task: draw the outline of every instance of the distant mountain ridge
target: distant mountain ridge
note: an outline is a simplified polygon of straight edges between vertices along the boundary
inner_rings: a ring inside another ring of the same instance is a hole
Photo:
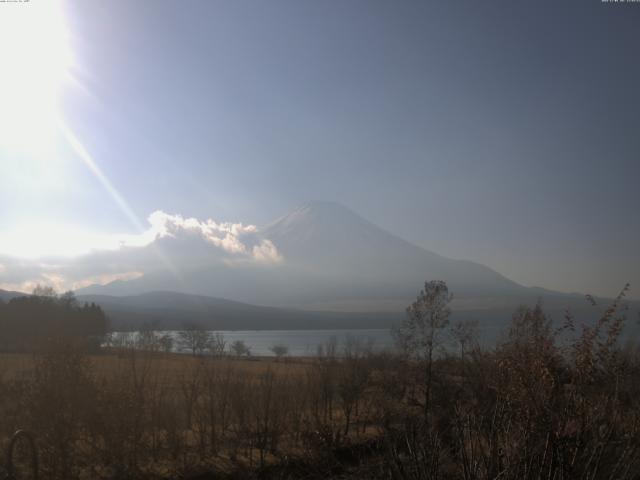
[[[423,281],[429,279],[443,279],[460,294],[486,292],[512,292],[524,288],[486,266],[466,260],[453,260],[412,244],[362,218],[346,207],[333,202],[313,202],[304,205],[262,229],[261,233],[275,244],[286,259],[311,271],[325,271],[342,276],[353,275],[364,279],[373,278],[385,278],[391,281],[420,286]]]
[[[211,302],[206,297],[242,302],[227,310],[222,303],[217,304],[217,312],[228,312],[216,318],[225,318],[223,324],[229,328],[309,328],[308,325],[326,325],[318,328],[340,328],[340,325],[384,325],[386,329],[396,319],[403,317],[406,306],[414,299],[426,280],[445,280],[454,296],[453,307],[454,319],[476,319],[484,324],[505,325],[519,305],[532,305],[542,300],[544,310],[556,320],[562,319],[568,307],[579,318],[594,318],[598,312],[589,306],[583,295],[560,293],[538,287],[525,287],[496,272],[492,268],[467,260],[450,259],[410,243],[362,218],[346,207],[333,202],[310,202],[260,229],[256,234],[273,242],[283,260],[275,265],[217,264],[179,271],[180,277],[160,269],[133,280],[119,280],[103,286],[92,286],[78,291],[80,298],[92,298],[108,311],[116,312],[115,318],[124,318],[137,308],[139,318],[151,318],[152,314],[173,322],[161,309],[174,312],[172,318],[198,318],[204,321],[207,308],[197,307],[193,302]],[[184,310],[165,303],[162,295],[192,294],[202,300],[189,299],[190,305]],[[137,296],[135,302],[147,300],[146,305],[124,305],[135,300],[116,300],[120,296]],[[162,244],[154,245],[172,248],[174,238],[164,238]],[[149,297],[148,292],[171,292]],[[640,302],[631,302],[636,311]],[[109,295],[99,300],[95,295]],[[264,320],[253,321],[261,315]]]
[[[28,295],[22,292],[10,291],[0,289],[0,301],[7,302],[14,298],[23,296]]]
[[[217,298],[164,291],[155,291],[138,295],[124,296],[94,295],[77,295],[78,303],[95,303],[101,306],[109,318],[111,330],[137,330],[143,327],[152,328],[156,330],[178,330],[194,326],[198,326],[213,330],[267,330],[280,329],[284,330],[388,328],[402,317],[398,314],[387,312],[337,312],[307,311],[259,306]],[[0,300],[7,302],[14,298],[30,295],[26,293],[0,290]]]
[[[125,281],[121,280],[105,285],[96,285],[77,291],[84,294],[128,295],[160,290],[166,290],[225,298],[262,305],[302,307],[342,301],[361,302],[361,311],[371,310],[376,301],[383,299],[407,300],[413,298],[425,280],[445,279],[458,297],[497,297],[527,294],[529,290],[486,266],[471,261],[449,259],[412,244],[364,219],[346,207],[332,202],[310,202],[258,230],[258,235],[273,242],[283,259],[281,264],[268,266],[226,265],[182,271],[180,281],[167,271],[151,272],[140,278]],[[168,247],[174,239],[163,239],[162,246]]]
[[[110,329],[117,331],[150,328],[157,330],[179,330],[196,325],[212,330],[312,330],[335,329],[388,329],[397,324],[405,317],[403,305],[391,311],[359,312],[301,310],[259,306],[217,298],[164,291],[155,291],[137,295],[123,296],[95,295],[77,295],[80,303],[95,303],[101,306],[110,321]],[[451,323],[461,320],[477,320],[482,338],[493,341],[506,326],[518,304],[506,305],[491,305],[491,298],[488,305],[481,308],[468,308],[454,301]],[[594,309],[583,300],[579,302],[569,302],[573,306],[571,310],[578,322],[595,320],[607,304],[603,302],[600,308]],[[557,301],[546,302],[543,306],[545,312],[557,321],[562,319],[568,306],[567,297]],[[640,309],[640,302],[630,302],[625,338],[632,338],[640,332],[633,320]],[[14,297],[28,295],[20,292],[9,292],[0,290],[0,299],[7,301]]]
[[[132,280],[118,280],[105,285],[96,285],[76,291],[79,301],[94,302],[102,306],[116,329],[137,328],[144,324],[167,329],[183,328],[185,323],[198,323],[213,329],[260,329],[387,328],[404,316],[404,310],[428,280],[445,280],[454,296],[453,319],[475,319],[486,325],[505,325],[517,307],[542,301],[544,310],[556,320],[562,319],[568,307],[578,318],[594,318],[598,311],[590,308],[583,295],[560,293],[537,287],[524,287],[488,267],[471,261],[450,259],[410,243],[364,219],[340,204],[329,202],[310,202],[256,231],[256,241],[268,238],[275,246],[283,261],[270,264],[214,262],[200,266],[196,261],[177,271],[159,269]],[[197,238],[180,239],[169,236],[159,239],[147,248],[161,249],[171,261],[171,252],[188,253],[193,249],[201,254],[214,247]],[[7,301],[20,293],[0,291],[0,299]],[[639,310],[640,302],[631,302],[632,309]]]
[[[262,330],[266,329],[291,330],[361,328],[388,328],[402,316],[387,312],[353,313],[293,310],[259,306],[217,298],[173,292],[156,291],[132,296],[78,295],[79,302],[93,302],[101,306],[107,314],[111,322],[111,328],[115,330],[137,329],[144,325],[159,330],[175,330],[197,325],[213,330]]]

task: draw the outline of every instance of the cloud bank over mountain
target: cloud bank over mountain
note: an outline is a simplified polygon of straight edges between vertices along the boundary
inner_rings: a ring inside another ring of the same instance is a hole
[[[486,266],[472,261],[452,259],[412,244],[364,219],[348,208],[333,202],[311,202],[296,209],[262,228],[252,225],[193,218],[157,211],[148,216],[148,230],[136,236],[129,236],[110,249],[95,249],[78,256],[53,255],[29,259],[0,254],[0,289],[29,291],[38,283],[51,285],[58,290],[73,289],[82,294],[126,296],[158,291],[169,291],[222,298],[259,305],[313,310],[372,311],[400,311],[414,298],[426,280],[445,280],[454,294],[457,307],[467,309],[511,309],[522,303],[531,304],[543,297],[546,304],[564,308],[569,301],[583,302],[581,297],[522,286]]]
[[[275,246],[270,240],[258,237],[258,230],[256,226],[230,222],[218,223],[210,219],[203,221],[193,218],[185,218],[180,215],[171,215],[157,210],[148,217],[155,240],[162,239],[167,237],[176,238],[194,237],[214,246],[229,255],[228,260],[237,260],[241,259],[266,263],[276,263],[283,260]]]
[[[200,220],[158,210],[148,216],[149,229],[137,235],[107,235],[84,238],[84,252],[77,255],[69,255],[67,245],[62,245],[57,252],[41,256],[31,257],[17,255],[3,249],[9,242],[0,242],[0,288],[30,292],[37,283],[53,285],[57,290],[76,289],[95,284],[104,284],[117,280],[130,280],[160,270],[166,270],[179,277],[181,270],[197,267],[214,267],[221,264],[229,266],[244,264],[266,265],[282,262],[282,256],[271,241],[261,237],[256,226],[229,222],[217,222],[211,219]],[[41,232],[39,241],[57,244],[74,241],[73,238],[47,236],[46,232]]]

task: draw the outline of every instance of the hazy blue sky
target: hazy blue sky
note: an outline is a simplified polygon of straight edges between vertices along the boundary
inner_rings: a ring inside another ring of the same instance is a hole
[[[640,298],[640,61],[640,4],[602,4],[600,0],[515,2],[511,1],[176,1],[84,0],[63,3],[76,83],[65,87],[60,110],[70,129],[140,221],[156,210],[203,218],[264,224],[309,199],[335,200],[406,239],[444,255],[479,261],[526,285],[612,295],[629,280],[634,298]],[[137,229],[86,165],[62,142],[57,142],[51,161],[31,161],[28,154],[0,149],[0,216],[3,231],[51,222],[96,232],[134,233]]]

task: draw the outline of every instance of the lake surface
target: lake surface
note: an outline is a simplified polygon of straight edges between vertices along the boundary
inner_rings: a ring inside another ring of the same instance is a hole
[[[337,353],[341,352],[347,343],[354,340],[364,345],[370,345],[373,350],[378,351],[393,348],[393,341],[389,329],[368,329],[364,330],[262,330],[222,331],[216,332],[224,335],[228,348],[230,344],[238,340],[243,341],[250,349],[253,356],[274,356],[270,349],[275,345],[284,345],[288,347],[290,356],[316,356],[319,345],[336,344]],[[177,332],[162,332],[171,334],[177,341]]]
[[[290,356],[316,356],[319,346],[325,348],[329,345],[334,344],[338,355],[342,354],[346,345],[354,342],[370,348],[374,351],[394,350],[394,342],[390,329],[358,329],[350,330],[340,329],[338,330],[265,330],[217,331],[212,333],[221,333],[226,341],[228,350],[230,344],[238,340],[243,341],[250,349],[253,356],[274,356],[270,349],[275,345],[283,345],[287,347]],[[495,341],[497,330],[484,328],[479,333],[480,344],[485,344]],[[174,350],[179,352],[190,353],[178,346],[178,331],[155,332],[160,335],[169,334],[174,338]]]
[[[231,343],[239,340],[243,341],[250,349],[252,356],[274,356],[270,349],[275,345],[285,345],[288,349],[288,356],[317,356],[319,346],[325,347],[331,344],[335,344],[336,354],[341,355],[347,343],[356,341],[361,345],[369,347],[374,351],[394,350],[394,342],[390,329],[334,329],[332,330],[239,330],[215,331],[211,333],[222,333],[227,344],[227,352]],[[477,340],[482,348],[492,348],[506,328],[492,325],[485,325],[477,330]],[[621,345],[640,336],[640,329],[637,324],[624,330],[620,338]],[[178,352],[191,353],[179,346],[177,331],[160,331],[157,335],[170,334],[174,339],[174,350]],[[456,351],[458,347],[455,341],[445,334],[442,338],[443,342],[442,346],[447,350]]]

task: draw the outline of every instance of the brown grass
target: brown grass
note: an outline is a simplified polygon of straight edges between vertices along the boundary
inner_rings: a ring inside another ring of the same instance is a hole
[[[594,325],[580,330],[569,316],[560,330],[552,325],[539,307],[517,311],[510,329],[494,349],[482,351],[466,334],[458,356],[418,357],[374,353],[353,345],[338,358],[330,348],[321,357],[300,359],[196,357],[123,348],[99,354],[88,354],[68,340],[54,341],[37,354],[0,354],[0,438],[6,439],[18,428],[29,428],[37,438],[42,467],[41,478],[53,480],[92,479],[143,479],[196,478],[209,472],[236,478],[345,478],[505,480],[526,479],[635,479],[640,468],[640,356],[636,348],[620,349],[615,341],[623,322],[612,308]],[[426,376],[425,361],[433,361]]]

